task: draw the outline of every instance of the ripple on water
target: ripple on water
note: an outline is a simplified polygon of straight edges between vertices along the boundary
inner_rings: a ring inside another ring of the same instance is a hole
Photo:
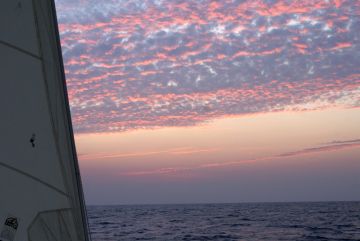
[[[92,206],[88,207],[89,224],[93,241],[142,240],[153,240],[157,241],[172,240],[222,240],[226,241],[245,240],[321,240],[360,240],[360,202],[330,202],[326,203],[281,203],[227,204],[195,205],[160,205],[126,206]]]

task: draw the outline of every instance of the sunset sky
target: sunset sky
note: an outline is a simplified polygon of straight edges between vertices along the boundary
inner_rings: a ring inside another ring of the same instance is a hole
[[[114,204],[293,201],[360,200],[360,66],[360,2],[356,0],[288,0],[220,0],[57,0],[57,11],[75,135],[87,204]]]

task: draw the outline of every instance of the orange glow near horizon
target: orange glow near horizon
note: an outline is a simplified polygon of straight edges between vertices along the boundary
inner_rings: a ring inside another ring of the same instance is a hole
[[[320,111],[302,112],[286,112],[272,113],[250,116],[217,119],[203,125],[192,127],[183,127],[161,128],[153,130],[137,130],[120,133],[84,134],[76,135],[76,142],[80,153],[79,158],[83,169],[94,168],[100,164],[109,171],[109,175],[129,176],[150,175],[165,175],[169,178],[179,170],[189,171],[210,168],[232,168],[238,164],[248,163],[249,164],[266,160],[266,166],[280,159],[292,158],[302,155],[316,155],[325,156],[333,152],[341,151],[345,149],[359,149],[360,145],[359,137],[360,109],[329,109]],[[337,144],[335,142],[347,141],[355,139],[355,143]]]

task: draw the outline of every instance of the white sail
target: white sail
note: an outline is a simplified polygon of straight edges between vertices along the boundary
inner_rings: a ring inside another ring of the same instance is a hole
[[[53,0],[0,0],[0,114],[0,241],[66,241],[85,241],[89,240],[83,196],[73,136],[65,84],[65,80],[54,4]]]

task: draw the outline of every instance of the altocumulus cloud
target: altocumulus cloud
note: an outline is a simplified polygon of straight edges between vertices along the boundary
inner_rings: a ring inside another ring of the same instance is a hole
[[[191,126],[217,117],[286,110],[298,111],[334,107],[354,108],[360,106],[360,2],[356,0],[301,1],[235,0],[209,1],[182,0],[134,0],[80,1],[57,0],[62,44],[73,117],[77,132],[105,132],[168,126]]]

